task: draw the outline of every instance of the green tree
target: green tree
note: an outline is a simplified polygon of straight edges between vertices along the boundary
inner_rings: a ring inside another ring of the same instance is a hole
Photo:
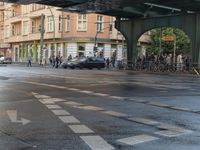
[[[176,38],[176,52],[182,52],[184,54],[189,54],[191,50],[191,42],[188,36],[181,30],[176,28],[166,27],[162,27],[162,29],[160,28],[154,29],[150,31],[152,33],[150,34],[151,44],[147,47],[147,51],[151,53],[152,52],[156,53],[156,54],[160,52],[160,44],[161,42],[162,52],[165,53],[172,53],[174,48],[174,41],[165,41],[161,40],[160,42],[160,37],[163,36],[175,36]]]

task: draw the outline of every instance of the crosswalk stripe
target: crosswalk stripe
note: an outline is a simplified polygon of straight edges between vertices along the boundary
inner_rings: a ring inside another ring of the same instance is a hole
[[[50,110],[56,115],[70,115],[70,113],[65,110],[61,110],[63,109],[59,110]]]
[[[76,118],[73,116],[59,116],[59,119],[63,121],[65,123],[80,123],[80,121]]]
[[[91,129],[84,125],[69,125],[69,126],[73,131],[75,133],[93,133],[95,132],[91,130]]]
[[[58,105],[46,105],[47,108],[52,109],[60,109],[62,108]]]
[[[52,100],[46,99],[39,99],[40,102],[44,104],[55,104]]]
[[[64,104],[69,105],[75,106],[79,106],[83,105],[83,104],[71,101],[67,101],[69,102],[64,102]]]
[[[50,96],[42,95],[33,95],[37,98],[42,99],[47,99],[48,98],[49,100]]]
[[[118,142],[129,145],[133,146],[134,145],[142,143],[147,142],[153,141],[159,139],[159,138],[147,135],[137,135],[139,136],[134,136],[130,137],[117,140],[117,142]]]
[[[88,110],[96,111],[100,111],[105,110],[103,108],[92,106],[79,106],[75,107],[78,108]]]
[[[94,136],[96,135],[92,136],[80,136],[81,139],[93,150],[114,150],[115,148],[111,145],[106,142],[102,137],[98,136]]]

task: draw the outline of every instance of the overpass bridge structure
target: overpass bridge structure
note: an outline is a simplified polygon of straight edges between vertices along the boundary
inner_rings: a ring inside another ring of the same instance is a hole
[[[165,27],[173,27],[178,28],[182,30],[190,37],[192,44],[192,52],[191,50],[192,60],[193,64],[200,66],[200,0],[144,0],[0,0],[0,1],[4,2],[24,4],[28,4],[35,3],[54,6],[59,7],[64,11],[78,12],[83,13],[96,13],[118,17],[115,23],[115,27],[123,34],[127,41],[128,61],[130,63],[134,63],[136,60],[137,52],[136,48],[138,39],[143,33],[154,28]]]

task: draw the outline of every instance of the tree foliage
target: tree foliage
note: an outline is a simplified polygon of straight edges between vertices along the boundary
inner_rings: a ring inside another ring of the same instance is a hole
[[[191,42],[188,36],[182,30],[175,28],[167,27],[164,27],[160,28],[154,29],[150,31],[151,35],[150,33],[151,44],[148,46],[147,51],[151,53],[153,52],[156,54],[160,53],[158,52],[169,53],[173,53],[174,47],[174,41],[165,41],[161,40],[160,42],[160,37],[167,36],[175,36],[176,38],[176,52],[178,53],[180,52],[184,54],[189,54],[191,50]],[[160,43],[161,45],[161,51],[160,48]]]

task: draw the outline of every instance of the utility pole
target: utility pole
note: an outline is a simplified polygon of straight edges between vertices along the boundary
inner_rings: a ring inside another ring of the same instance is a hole
[[[53,21],[53,47],[51,49],[51,56],[54,55],[55,51],[55,17],[52,10],[50,6],[48,6],[48,8],[50,11]]]
[[[45,17],[43,13],[41,16],[41,20],[40,33],[41,33],[40,40],[40,66],[42,64],[43,50],[44,36],[45,31],[44,28],[44,23]]]

